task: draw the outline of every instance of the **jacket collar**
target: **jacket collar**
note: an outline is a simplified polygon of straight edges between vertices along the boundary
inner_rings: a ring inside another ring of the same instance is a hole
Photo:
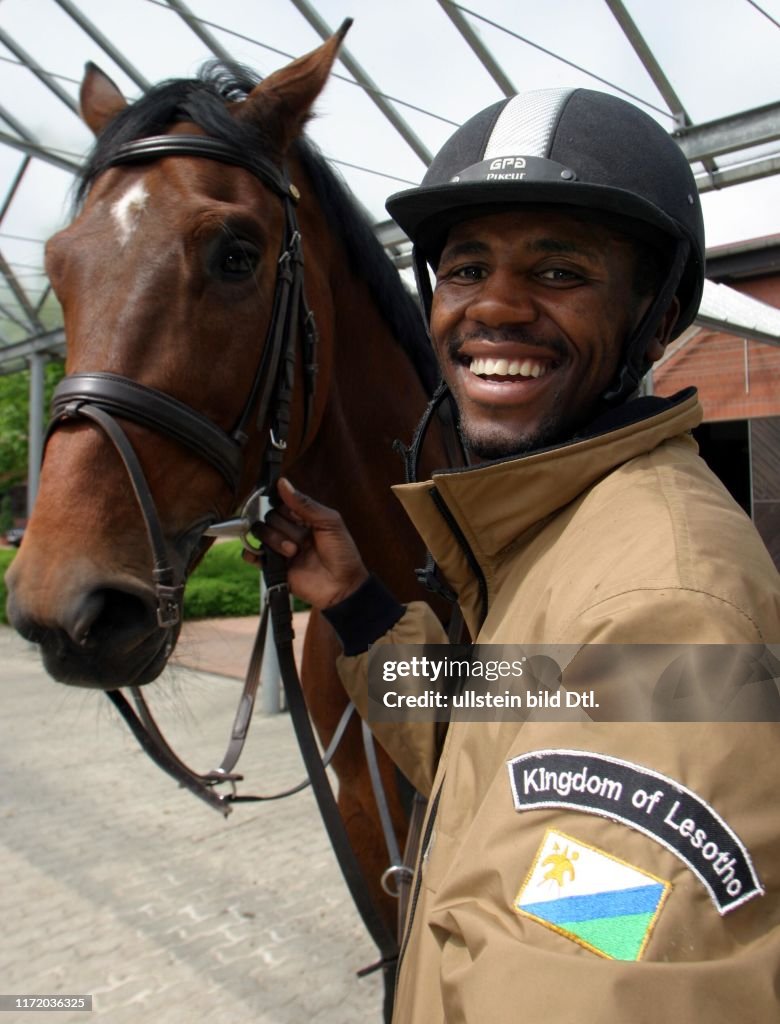
[[[690,388],[666,402],[663,411],[641,417],[648,404],[641,398],[592,424],[590,435],[550,448],[465,469],[436,472],[431,480],[392,487],[450,585],[463,597],[474,578],[474,559],[489,585],[507,547],[532,528],[561,509],[618,466],[657,447],[662,442],[690,431],[703,417],[695,389]],[[459,531],[473,556],[472,565],[456,539]]]

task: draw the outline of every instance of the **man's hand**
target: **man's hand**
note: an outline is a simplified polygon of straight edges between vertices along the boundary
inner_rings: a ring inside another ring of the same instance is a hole
[[[278,492],[283,503],[268,514],[263,525],[257,529],[257,536],[262,543],[288,559],[288,582],[291,592],[317,609],[325,609],[347,598],[359,588],[369,575],[352,538],[338,512],[323,505],[295,489],[286,478],[280,478]],[[257,558],[246,552],[245,560],[257,562]]]

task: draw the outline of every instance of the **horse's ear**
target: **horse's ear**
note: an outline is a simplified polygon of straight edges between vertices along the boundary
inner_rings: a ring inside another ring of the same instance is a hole
[[[85,71],[80,90],[80,106],[82,118],[96,136],[100,134],[111,120],[115,118],[128,105],[117,85],[94,63],[88,62],[85,66]]]
[[[235,112],[237,117],[254,121],[263,127],[277,143],[282,155],[300,133],[306,121],[310,117],[312,105],[325,85],[343,39],[352,23],[352,19],[346,19],[336,33],[321,46],[268,76],[249,94],[244,102],[236,105]]]

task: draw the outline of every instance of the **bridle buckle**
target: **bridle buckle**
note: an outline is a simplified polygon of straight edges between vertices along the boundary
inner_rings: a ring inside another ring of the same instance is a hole
[[[158,601],[157,608],[157,623],[163,628],[170,628],[180,623],[180,600],[184,589],[182,585],[176,586],[164,585],[159,583],[155,587]]]

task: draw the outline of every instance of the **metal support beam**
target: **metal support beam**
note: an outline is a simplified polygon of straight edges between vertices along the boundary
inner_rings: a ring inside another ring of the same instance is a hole
[[[28,154],[23,160],[18,170],[12,183],[7,192],[0,211],[0,225],[1,225],[11,205],[24,177],[24,175],[31,161],[31,158]]]
[[[761,160],[757,160],[744,164],[719,169],[712,174],[697,176],[695,179],[699,193],[704,193],[759,179],[780,173],[780,155]]]
[[[220,44],[214,36],[199,20],[182,0],[166,0],[168,6],[178,14],[194,34],[198,36],[211,52],[221,61],[231,61],[235,58]]]
[[[40,315],[40,314],[47,299],[52,290],[51,284],[47,283],[40,297],[36,306],[36,314]]]
[[[39,320],[36,311],[24,290],[18,281],[12,269],[0,252],[0,273],[6,281],[14,296],[33,327],[42,330],[43,326]]]
[[[15,324],[23,330],[28,333],[30,325],[16,316],[14,312],[5,305],[0,302],[0,318],[4,318]]]
[[[620,26],[621,29],[639,58],[657,89],[677,121],[681,125],[691,124],[690,119],[681,100],[658,63],[652,51],[625,7],[621,0],[606,0],[607,5]]]
[[[28,443],[28,475],[27,498],[27,516],[30,517],[38,490],[43,452],[44,424],[44,373],[46,358],[44,354],[38,353],[31,356],[29,362],[30,375],[29,398]]]
[[[678,126],[683,127],[691,124],[691,119],[678,95],[656,60],[652,51],[625,7],[621,0],[605,0],[611,11],[673,115]],[[718,172],[718,168],[714,160],[708,156],[702,156],[700,159],[708,173],[714,177]]]
[[[150,88],[150,83],[76,5],[69,0],[54,0],[79,26],[140,89],[145,92]]]
[[[41,144],[24,139],[20,139],[5,132],[0,132],[0,144],[5,144],[22,152],[45,161],[71,173],[79,172],[80,166],[78,162],[58,155]]]
[[[4,106],[0,103],[0,116],[21,138],[33,143],[35,142],[34,136],[30,134],[26,127]]]
[[[0,348],[0,373],[4,372],[5,367],[13,366],[15,371],[28,360],[37,354],[47,354],[60,357],[65,353],[65,337],[63,328],[59,328],[53,331],[33,337]]]
[[[710,157],[777,141],[780,137],[780,103],[775,103],[705,123],[678,129],[672,133],[689,162],[702,161]]]
[[[432,162],[432,154],[413,130],[381,93],[380,89],[346,47],[342,45],[339,51],[339,59],[362,87],[368,96],[426,166]],[[306,0],[290,0],[296,8],[320,36],[325,41],[334,34],[334,30],[327,24]]]
[[[516,94],[517,90],[502,68],[485,45],[476,31],[457,7],[446,0],[438,0],[439,5],[451,21],[506,97],[510,97]]]
[[[79,116],[79,109],[76,101],[56,80],[52,75],[41,67],[33,57],[18,44],[0,27],[0,41],[8,49],[52,92],[77,116]]]

